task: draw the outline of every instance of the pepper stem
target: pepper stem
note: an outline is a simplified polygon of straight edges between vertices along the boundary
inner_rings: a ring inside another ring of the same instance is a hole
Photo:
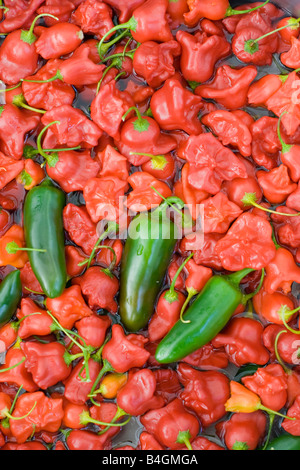
[[[16,242],[12,241],[6,245],[6,251],[10,254],[15,254],[19,251],[38,252],[45,253],[48,251],[44,249],[26,248],[21,248]]]
[[[23,363],[25,362],[26,358],[25,356],[21,361],[14,365],[8,368],[2,369],[1,368],[0,373],[8,372],[9,371],[19,366]]]
[[[37,404],[37,402],[35,402],[33,406],[29,412],[25,415],[20,417],[15,417],[11,415],[9,411],[5,412],[6,417],[13,420],[20,420],[24,419],[30,415],[33,411],[35,408]]]
[[[119,224],[115,223],[117,222],[111,221],[113,222],[109,222],[106,229],[99,238],[95,245],[89,258],[86,260],[78,264],[78,266],[84,266],[86,263],[88,268],[89,268],[95,256],[96,252],[100,245],[103,240],[108,237],[109,234],[117,232],[119,228]],[[112,264],[108,269],[111,271],[114,267],[116,262],[116,254],[112,247],[104,246],[103,246],[99,248],[105,248],[110,249],[113,253],[114,254],[114,258]]]
[[[290,217],[298,217],[300,214],[300,212],[294,214],[286,213],[279,212],[262,206],[255,201],[257,201],[257,197],[256,193],[245,193],[244,197],[240,201],[246,206],[253,206],[263,211],[273,214],[285,216]]]
[[[99,43],[98,48],[98,52],[101,59],[104,55],[107,49],[107,47],[110,48],[112,44],[111,45],[112,41],[110,43],[104,44],[106,38],[116,31],[118,31],[122,29],[125,29],[127,34],[129,30],[136,31],[138,24],[137,20],[133,16],[128,22],[121,24],[117,25],[114,27],[104,35]],[[113,42],[115,43],[119,41],[117,41]],[[105,48],[102,50],[103,46]],[[104,49],[104,53],[103,55],[103,51]],[[118,39],[119,40],[119,36]]]
[[[269,416],[269,426],[268,433],[266,441],[262,450],[266,450],[270,441],[271,433],[272,431],[275,418],[275,416],[276,415],[272,414],[270,415]]]
[[[56,73],[53,77],[46,80],[35,80],[21,79],[22,82],[35,83],[39,84],[40,83],[50,83],[54,81],[60,79],[58,80],[64,81],[64,79],[59,69]]]
[[[293,145],[289,145],[284,142],[282,137],[280,128],[282,119],[285,114],[287,114],[287,111],[286,111],[282,113],[278,121],[277,131],[279,140],[280,140],[282,147],[282,153],[284,154],[289,152],[293,147]]]
[[[21,95],[17,95],[13,98],[13,102],[12,102],[15,106],[24,108],[25,109],[38,113],[43,114],[47,113],[45,112],[47,111],[43,110],[29,106],[26,102],[23,94],[19,94]]]
[[[177,271],[173,279],[169,289],[166,293],[164,297],[169,303],[172,303],[178,299],[178,297],[175,291],[175,285],[178,278],[182,271],[186,265],[194,255],[194,253],[191,253],[185,260],[181,265]]]
[[[187,448],[189,450],[193,450],[190,442],[191,436],[190,431],[180,431],[178,435],[177,440],[176,442],[180,444],[184,444]]]
[[[103,361],[103,366],[96,379],[90,392],[89,397],[93,397],[96,396],[98,391],[95,392],[96,389],[101,379],[106,373],[110,372],[114,372],[114,370],[110,363],[106,360]]]
[[[266,0],[264,3],[258,6],[251,9],[245,10],[239,10],[233,9],[230,5],[228,8],[225,15],[225,18],[230,16],[237,15],[246,14],[257,10],[263,7],[270,2],[270,0]]]
[[[122,39],[128,35],[129,31],[128,27],[127,29],[119,35],[117,36],[109,42],[100,44],[100,41],[97,47],[100,58],[102,58],[113,45],[117,43]]]
[[[33,32],[37,21],[41,18],[45,17],[49,17],[58,21],[60,19],[50,14],[40,14],[34,19],[29,30],[28,31],[22,30],[21,35],[21,40],[31,45],[32,44],[36,41],[37,38],[36,37]]]
[[[252,39],[245,41],[245,45],[244,50],[249,53],[252,54],[256,53],[259,49],[259,47],[258,42],[276,33],[289,27],[291,27],[298,26],[300,22],[300,18],[297,19],[294,18],[290,19],[286,25],[271,31],[254,40]]]
[[[180,321],[185,324],[188,324],[192,322],[189,320],[185,320],[184,321],[183,316],[189,303],[194,296],[198,294],[198,292],[196,289],[192,288],[187,288],[188,296],[185,301],[182,307],[180,314]]]
[[[291,373],[290,372],[290,369],[285,365],[282,359],[279,354],[278,348],[278,344],[280,336],[283,334],[284,334],[288,332],[285,330],[281,330],[277,335],[275,339],[274,348],[276,358],[278,362],[282,367],[287,374]]]
[[[268,413],[269,414],[278,416],[283,418],[288,419],[293,421],[297,419],[287,416],[275,411],[263,406],[264,405],[260,404],[258,409],[259,409]]]

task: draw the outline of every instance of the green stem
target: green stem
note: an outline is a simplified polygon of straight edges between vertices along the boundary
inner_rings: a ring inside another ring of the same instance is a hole
[[[262,206],[255,201],[257,201],[257,197],[256,193],[245,193],[244,197],[240,201],[246,206],[253,206],[265,212],[272,213],[270,214],[280,215],[288,217],[298,217],[300,214],[300,212],[293,214],[289,213],[285,213],[273,210]]]
[[[56,73],[53,77],[46,80],[35,80],[21,79],[22,82],[35,83],[39,84],[46,83],[50,83],[54,81],[60,79],[58,80],[64,81],[64,79],[59,69]]]
[[[271,433],[272,431],[275,418],[275,415],[271,414],[270,416],[269,414],[269,426],[268,433],[266,441],[262,450],[266,450],[270,441]]]
[[[192,447],[191,442],[190,444],[191,435],[189,431],[181,431],[180,433],[179,431],[178,437],[176,442],[182,444],[184,444],[187,448],[189,450],[193,450]]]
[[[118,42],[123,38],[127,36],[129,32],[129,29],[126,29],[124,32],[117,36],[109,42],[101,45],[100,41],[97,47],[100,58],[102,58],[112,46]]]
[[[138,24],[137,20],[133,17],[127,22],[122,24],[117,25],[105,34],[99,43],[98,48],[98,50],[100,58],[102,58],[106,52],[108,49],[106,48],[110,48],[112,44],[112,40],[110,43],[103,44],[108,36],[109,36],[113,33],[122,29],[125,29],[127,34],[128,33],[130,29],[132,31],[136,31]],[[115,42],[113,43],[119,42],[114,40]],[[104,50],[104,54],[103,53]]]
[[[86,260],[78,264],[78,266],[83,266],[87,263],[87,268],[89,268],[96,254],[97,249],[99,248],[104,248],[104,246],[100,247],[100,245],[103,240],[108,237],[109,234],[117,232],[119,228],[119,224],[113,221],[109,222],[106,229],[103,233],[99,238],[95,245],[89,258]],[[113,252],[114,256],[114,258],[111,267],[108,268],[110,272],[114,268],[116,261],[116,254],[112,247],[105,246],[105,248],[109,249]]]
[[[37,21],[41,18],[45,17],[49,17],[58,21],[60,20],[56,17],[50,14],[40,14],[34,19],[29,30],[30,31],[26,31],[22,30],[21,35],[21,39],[25,42],[31,45],[32,44],[36,41],[37,37],[35,36],[33,32]]]
[[[33,406],[29,412],[25,415],[21,417],[15,417],[10,414],[11,413],[7,411],[5,414],[6,414],[7,418],[14,420],[20,420],[24,419],[30,415],[33,411],[35,408],[37,404],[37,402],[35,402]]]
[[[297,419],[295,418],[289,417],[280,413],[263,406],[264,405],[260,404],[259,409],[263,411],[267,412],[267,413],[272,415],[272,414],[283,418],[286,419],[292,420],[293,421]]]
[[[132,59],[133,61],[134,53],[135,53],[137,49],[134,49],[129,52],[126,52],[124,55],[124,52],[122,53],[113,54],[113,55],[106,57],[100,61],[103,63],[113,59],[113,60],[116,59],[121,58],[124,60],[125,57],[128,57]]]
[[[106,360],[103,361],[103,366],[96,379],[90,392],[89,397],[93,397],[97,395],[97,392],[95,395],[95,391],[101,379],[106,373],[110,372],[114,372],[114,370],[110,363]]]
[[[2,89],[1,88],[0,93],[12,91],[20,87],[21,85],[21,81],[20,83],[14,86],[14,87]]]
[[[288,375],[290,373],[290,369],[285,365],[282,359],[279,354],[278,347],[278,342],[281,335],[287,333],[287,331],[285,330],[281,330],[277,335],[275,339],[274,346],[274,350],[276,358],[278,362],[284,370]]]
[[[247,13],[255,11],[263,7],[269,3],[270,1],[271,0],[266,0],[264,3],[258,6],[251,9],[245,10],[238,10],[234,9],[230,6],[229,6],[225,15],[225,18],[231,16],[236,15],[247,14]]]
[[[60,123],[60,121],[54,121],[45,126],[44,128],[40,133],[37,138],[37,142],[36,140],[37,145],[37,149],[40,154],[41,155],[47,160],[49,157],[49,155],[43,150],[41,142],[43,136],[47,131],[50,127],[56,124],[59,125]]]
[[[98,433],[98,435],[102,435],[103,434],[112,426],[116,426],[116,424],[115,423],[120,419],[125,416],[129,416],[127,420],[124,422],[118,424],[118,426],[124,426],[129,423],[132,417],[130,416],[123,410],[118,406],[118,408],[116,414],[109,425],[103,430]]]
[[[19,366],[23,363],[25,362],[26,358],[25,356],[21,361],[16,364],[15,365],[5,369],[1,369],[0,372],[1,373],[7,372]]]
[[[284,142],[282,137],[280,128],[282,119],[285,114],[287,114],[287,111],[284,111],[279,118],[278,123],[277,129],[278,137],[281,143],[282,147],[282,153],[284,154],[289,152],[293,147],[293,145],[289,145]]]
[[[194,253],[191,253],[181,265],[177,271],[170,286],[169,290],[165,293],[164,298],[170,303],[172,303],[178,299],[178,296],[176,292],[175,291],[175,285],[178,278],[182,271],[186,265],[194,255]]]
[[[185,324],[188,324],[192,322],[189,320],[185,320],[184,321],[183,316],[188,305],[191,300],[194,296],[198,294],[198,292],[196,289],[192,288],[188,288],[187,290],[188,292],[188,296],[182,307],[180,314],[180,321]]]

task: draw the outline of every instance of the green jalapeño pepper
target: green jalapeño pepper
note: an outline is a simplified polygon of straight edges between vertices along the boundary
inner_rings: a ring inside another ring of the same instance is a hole
[[[24,207],[24,225],[26,245],[29,248],[34,248],[46,251],[42,252],[33,251],[28,253],[29,260],[34,273],[38,280],[46,296],[52,298],[60,296],[65,288],[67,280],[67,275],[64,245],[63,210],[65,203],[65,195],[63,191],[53,185],[49,180],[45,180],[42,184],[31,189],[27,195]]]
[[[16,270],[7,275],[0,285],[0,328],[4,325],[9,322],[15,313],[22,296],[22,286],[20,278],[20,271]]]
[[[279,450],[277,451],[284,450],[300,450],[300,437],[291,435],[289,434],[284,434],[276,438],[268,444],[268,446],[263,450]]]
[[[120,301],[120,313],[121,319],[125,327],[130,331],[137,331],[145,327],[154,312],[156,300],[162,286],[178,237],[178,231],[174,222],[168,217],[167,212],[168,205],[177,204],[181,209],[184,204],[181,200],[175,197],[170,197],[163,202],[157,209],[151,212],[141,213],[133,219],[129,227],[128,237],[125,245],[121,264]]]
[[[156,360],[160,363],[171,363],[179,361],[208,343],[226,326],[235,310],[244,300],[243,294],[239,288],[239,284],[246,275],[253,271],[253,269],[246,269],[227,276],[221,276],[217,275],[211,278],[184,315],[184,323],[180,320],[178,321],[158,346],[156,353]]]

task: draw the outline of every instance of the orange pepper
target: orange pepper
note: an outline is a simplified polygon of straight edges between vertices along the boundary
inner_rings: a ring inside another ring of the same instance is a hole
[[[127,382],[127,374],[123,374],[113,373],[112,374],[108,374],[103,380],[100,386],[100,392],[104,398],[109,399],[115,399],[119,391]]]
[[[45,175],[44,171],[40,166],[39,164],[30,159],[29,159],[25,161],[25,167],[23,171],[19,174],[17,178],[17,182],[23,185],[26,190],[29,190],[40,183],[45,177]]]
[[[9,253],[6,248],[8,244],[13,242],[17,244],[20,248],[24,248],[25,242],[23,228],[18,225],[13,225],[5,234],[4,236],[0,238],[0,266],[4,266],[8,265],[13,266],[17,268],[23,268],[28,260],[27,252],[23,251],[18,251],[15,253]]]

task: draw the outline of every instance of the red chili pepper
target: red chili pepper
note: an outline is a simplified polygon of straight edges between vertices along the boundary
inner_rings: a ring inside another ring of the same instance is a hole
[[[276,253],[276,249],[272,239],[272,228],[269,222],[261,217],[249,213],[245,213],[240,216],[233,224],[225,236],[225,237],[219,240],[216,246],[216,253],[220,258],[223,268],[232,271],[238,271],[245,268],[261,269],[267,266],[273,259]]]
[[[71,85],[69,85],[58,79],[48,83],[32,83],[24,81],[22,83],[22,89],[26,102],[31,106],[35,108],[49,110],[53,108],[65,105],[72,105],[75,97],[75,92]],[[46,81],[54,76],[62,61],[56,59],[54,60],[50,60],[33,76],[27,77],[27,80],[44,80]]]
[[[59,382],[65,380],[70,374],[72,369],[71,365],[68,365],[65,359],[66,349],[63,345],[57,342],[47,344],[43,344],[32,341],[29,341],[20,345],[26,357],[25,366],[27,371],[31,373],[34,381],[40,389],[45,390],[50,387],[55,385]]]
[[[47,449],[42,443],[38,442],[29,442],[21,444],[11,443],[6,443],[4,447],[1,448],[1,450],[8,451],[16,450],[19,451],[46,451]]]
[[[294,18],[292,17],[286,17],[284,18],[278,22],[277,27],[278,28],[280,28],[285,27],[285,28],[280,30],[279,33],[283,40],[290,44],[291,44],[293,38],[297,38],[299,36],[300,30],[300,26],[295,25],[287,27],[291,22],[291,19],[293,22]]]
[[[275,292],[280,289],[283,293],[287,294],[291,291],[291,287],[293,282],[300,282],[300,269],[297,265],[291,252],[284,248],[279,247],[276,251],[275,257],[269,264],[266,268],[266,277],[264,283],[264,288],[266,292],[271,294]]]
[[[264,368],[259,368],[253,376],[247,376],[242,378],[242,383],[250,390],[258,395],[261,399],[263,405],[275,411],[281,410],[285,405],[287,401],[287,377],[285,372],[279,364],[271,364]]]
[[[110,30],[110,32],[105,35],[100,42],[99,47],[100,56],[102,55],[104,39],[116,31],[123,29],[130,29],[133,37],[137,42],[142,43],[149,41],[167,42],[173,39],[173,37],[168,23],[167,16],[168,0],[148,0],[144,3],[135,9],[131,18],[125,23],[116,26]]]
[[[134,102],[130,94],[126,91],[119,91],[116,85],[116,82],[113,80],[102,87],[91,105],[91,117],[98,127],[109,135],[117,140],[120,140],[120,128],[124,114],[131,108],[134,107]]]
[[[201,437],[199,437],[195,439],[192,444],[192,448],[193,450],[212,451],[216,451],[225,450],[224,448],[207,439],[208,438]]]
[[[140,440],[141,450],[148,451],[158,450],[159,451],[164,450],[164,446],[163,448],[156,439],[150,434],[146,432],[142,432],[140,436]]]
[[[245,157],[250,156],[252,153],[251,143],[252,145],[252,136],[248,128],[239,117],[230,112],[219,110],[208,114],[202,118],[202,123],[211,128],[213,132],[217,136],[224,146],[230,146],[237,147],[240,153]]]
[[[288,171],[288,167],[284,165],[280,165],[279,167],[273,169],[268,172],[261,170],[257,172],[257,176],[259,184],[263,191],[264,195],[269,202],[274,204],[278,204],[282,203],[287,199],[288,195],[295,191],[297,189],[297,185],[291,181]]]
[[[96,433],[90,431],[82,430],[74,430],[68,435],[66,442],[69,450],[73,451],[77,450],[78,451],[95,451],[104,450],[105,446],[108,441],[107,436],[103,435],[100,436]]]
[[[284,323],[279,313],[282,306],[286,306],[287,310],[294,310],[294,303],[292,299],[286,295],[280,292],[269,293],[265,291],[264,287],[254,296],[253,301],[253,305],[256,311],[261,317],[269,322],[281,325]]]
[[[72,15],[72,22],[78,25],[82,30],[86,34],[95,35],[99,40],[115,26],[112,20],[113,13],[111,8],[107,5],[99,1],[90,0],[86,0],[81,2],[78,7]]]
[[[43,294],[43,291],[41,287],[39,282],[34,274],[29,261],[28,261],[20,271],[20,275],[21,279],[23,293],[27,296],[31,289],[31,291],[39,292],[39,293]]]
[[[89,120],[81,110],[76,109],[69,105],[64,105],[46,112],[46,113],[42,118],[42,123],[46,126],[55,122],[57,122],[47,129],[45,138],[43,144],[43,148],[48,149],[52,149],[58,146],[76,147],[80,145],[85,148],[91,148],[97,145],[98,141],[102,134],[102,132],[95,123]]]
[[[157,88],[163,84],[166,80],[171,78],[175,74],[174,59],[180,55],[181,51],[181,46],[174,40],[173,40],[159,44],[153,41],[149,41],[145,42],[139,46],[134,55],[133,62],[133,66],[136,74],[144,78],[150,87]]]
[[[46,0],[45,5],[42,6],[36,11],[40,14],[44,13],[51,14],[57,17],[60,22],[68,22],[70,18],[75,6],[77,2],[73,0],[74,3],[68,0]],[[55,24],[55,22],[52,18],[46,17],[45,22],[47,26],[51,26]],[[43,2],[40,1],[40,3],[45,3]]]
[[[284,80],[284,76],[280,75],[268,74],[252,84],[249,89],[248,94],[248,101],[251,106],[258,107],[265,107],[268,100],[270,98],[280,89],[282,85]]]
[[[117,373],[124,373],[135,367],[143,367],[147,361],[150,355],[150,353],[145,350],[144,347],[148,340],[141,335],[137,335],[133,334],[126,336],[121,325],[113,325],[112,330],[112,338],[104,347],[102,356],[104,360],[106,360]]]
[[[293,37],[291,39],[291,47],[288,52],[282,53],[280,59],[281,61],[286,67],[294,69],[298,69],[300,65],[300,42],[297,38]]]
[[[147,0],[105,0],[105,3],[109,4],[113,9],[117,11],[119,18],[120,23],[123,23],[129,20],[134,10],[143,4]]]
[[[24,161],[17,161],[13,158],[5,156],[5,155],[0,152],[0,187],[1,189],[5,187],[9,182],[13,180],[23,171],[24,167]]]
[[[69,277],[72,278],[81,275],[84,269],[84,265],[83,263],[87,258],[80,249],[71,245],[67,245],[65,248],[65,252],[67,271]]]
[[[181,60],[180,59],[182,73],[185,79],[190,82],[194,82],[198,83],[205,82],[210,79],[213,74],[216,63],[221,59],[227,57],[231,51],[231,46],[225,38],[218,35],[209,36],[205,33],[197,33],[193,35],[184,31],[178,31],[176,34],[176,39],[181,45],[182,49]]]
[[[179,25],[184,23],[184,14],[188,12],[189,10],[188,4],[187,0],[177,0],[175,1],[169,1],[169,5],[167,11],[168,15],[170,16],[171,22],[171,30],[176,29],[180,26]]]
[[[38,388],[38,387],[33,380],[31,374],[27,370],[24,363],[26,359],[22,351],[18,348],[13,347],[9,349],[6,355],[5,364],[0,367],[0,383],[14,384],[20,387],[29,392],[35,392]]]
[[[119,392],[117,396],[117,405],[129,415],[134,416],[139,416],[144,414],[150,410],[161,408],[164,404],[164,399],[155,395],[156,385],[156,379],[154,373],[148,369],[144,369],[131,375],[128,381],[125,385]]]
[[[191,446],[190,442],[197,436],[200,427],[198,421],[194,415],[186,411],[182,403],[179,399],[176,399],[161,409],[150,411],[141,417],[141,422],[149,433],[153,434],[160,444],[173,450],[183,449],[185,445],[190,450]]]
[[[96,380],[101,368],[100,364],[92,359],[88,359],[88,366],[90,381],[86,381],[86,373],[84,361],[81,360],[73,369],[70,375],[64,383],[65,387],[64,397],[69,401],[74,404],[80,405],[84,405],[89,398],[89,395],[92,389],[94,381]]]
[[[279,117],[282,116],[282,123],[288,136],[293,135],[296,131],[300,123],[300,106],[298,102],[297,96],[299,95],[299,78],[296,71],[289,74],[286,81],[283,84],[281,88],[268,99],[267,104],[267,108]]]
[[[257,411],[253,413],[241,413],[243,414],[236,413],[227,421],[217,423],[216,428],[218,434],[224,441],[229,450],[255,450],[262,441],[266,431],[267,419],[265,414],[261,411]]]
[[[89,409],[87,405],[83,404],[84,405],[79,405],[69,402],[65,400],[63,408],[64,408],[64,415],[62,424],[68,428],[73,429],[79,429],[83,428],[87,425],[82,423],[81,422],[80,417],[82,413],[90,412],[89,411]]]
[[[13,157],[17,160],[21,158],[23,154],[23,150],[26,134],[35,129],[38,125],[40,120],[40,116],[34,115],[28,111],[22,111],[15,106],[10,104],[0,106],[0,145],[3,152]]]
[[[205,234],[203,242],[201,249],[199,249],[199,245],[196,239],[196,246],[188,239],[190,238],[185,238],[181,241],[180,250],[182,252],[194,251],[194,259],[195,263],[199,265],[203,265],[209,267],[218,271],[222,270],[222,266],[221,261],[219,257],[216,253],[216,246],[219,240],[223,238],[221,234]]]
[[[79,285],[83,294],[87,299],[90,309],[98,309],[102,308],[107,310],[112,313],[116,313],[118,307],[114,298],[119,289],[119,280],[107,269],[96,266],[88,269],[82,277],[73,279],[73,283]],[[78,289],[77,285],[75,289]]]
[[[251,131],[253,139],[252,144],[252,156],[257,165],[262,166],[269,170],[273,169],[278,165],[281,147],[277,133],[278,119],[267,116],[264,116],[256,121],[251,127]]]
[[[273,214],[271,217],[275,223],[279,223],[281,224],[277,231],[278,239],[281,245],[287,245],[294,248],[298,248],[299,244],[300,236],[300,217],[288,217],[281,215],[277,215]],[[294,210],[287,207],[281,207],[279,212],[290,214],[298,214]]]
[[[96,177],[100,169],[99,165],[95,160],[91,158],[91,152],[88,150],[81,152],[72,151],[60,152],[58,153],[58,160],[53,167],[53,163],[47,163],[47,173],[49,177],[58,183],[63,190],[67,193],[75,191],[82,191],[90,179]]]
[[[19,326],[18,322],[10,322],[0,328],[0,338],[1,350],[4,349],[7,351],[16,341],[18,337],[18,330]]]
[[[229,149],[225,147],[210,133],[207,133],[196,136],[191,136],[185,144],[181,146],[179,153],[180,158],[186,159],[190,163],[188,181],[194,188],[204,190],[211,194],[215,194],[219,192],[221,185],[224,180],[231,180],[237,177],[247,178],[246,167]]]
[[[276,348],[279,356],[285,363],[290,364],[298,364],[299,346],[299,336],[296,334],[286,330],[284,327],[277,325],[270,325],[265,328],[263,335],[263,341],[266,348],[270,351],[272,360],[276,357],[275,352],[275,342],[276,344]],[[284,331],[287,331],[283,334],[278,334]]]
[[[54,299],[47,298],[46,303],[47,308],[59,322],[61,326],[67,329],[72,329],[76,321],[88,316],[91,316],[93,312],[87,306],[82,296],[80,287],[76,285],[77,286],[72,286],[66,289],[61,296]]]
[[[178,367],[179,378],[184,387],[184,391],[180,394],[185,406],[196,413],[204,427],[207,427],[220,419],[226,414],[225,405],[230,395],[229,379],[223,373],[212,371],[198,371],[187,365],[181,363]]]
[[[247,318],[233,318],[228,325],[212,342],[213,346],[219,348],[224,347],[230,361],[239,367],[245,364],[252,363],[261,365],[265,365],[269,360],[269,354],[263,345],[262,339],[263,327],[260,322]]]
[[[20,320],[18,334],[21,339],[25,339],[34,336],[46,336],[51,334],[56,328],[53,321],[50,316],[35,303],[32,299],[28,298],[23,298],[21,302],[21,307],[17,314],[18,319]]]
[[[282,424],[283,429],[290,434],[294,436],[300,436],[300,397],[297,397],[294,403],[289,409],[287,412],[287,416],[290,418],[296,418],[293,420],[289,419],[285,419]]]
[[[169,403],[175,399],[178,394],[181,390],[181,386],[179,380],[178,375],[175,370],[169,369],[156,369],[153,371],[156,379],[156,394],[164,400],[165,404]]]
[[[66,205],[63,212],[64,227],[72,241],[82,248],[84,252],[88,255],[90,255],[99,237],[96,230],[96,224],[92,222],[84,206],[77,206],[71,203]]]
[[[1,23],[0,29],[1,33],[8,33],[17,29],[27,26],[29,27],[31,22],[33,21],[35,12],[43,2],[42,0],[30,0],[30,2],[25,4],[22,2],[18,2],[11,0],[6,1],[6,6],[10,9],[5,15],[5,19]]]
[[[202,132],[202,127],[198,117],[199,112],[202,107],[202,99],[196,96],[188,90],[183,87],[178,79],[172,78],[167,80],[162,88],[154,93],[150,103],[151,109],[155,119],[161,128],[161,129],[171,131],[169,130],[181,129],[190,134],[195,134],[197,135]]]
[[[61,22],[51,27],[43,30],[39,38],[35,44],[36,50],[38,54],[47,60],[52,59],[57,59],[74,51],[81,43],[84,37],[83,33],[79,27],[65,22]]]
[[[250,85],[257,75],[257,69],[253,66],[247,66],[240,69],[234,69],[227,65],[224,65],[217,68],[216,76],[210,83],[198,86],[195,90],[196,94],[204,98],[212,99],[223,105],[228,109],[237,109],[245,106],[247,102],[247,96]]]
[[[126,207],[134,211],[138,212],[150,209],[162,202],[162,197],[157,194],[157,192],[165,198],[171,197],[172,193],[168,185],[165,183],[158,180],[151,175],[145,172],[136,172],[131,175],[128,179],[129,184],[134,189],[129,194],[125,203]],[[155,188],[156,192],[155,190],[151,188]]]
[[[106,337],[106,333],[111,324],[111,320],[106,316],[99,316],[95,314],[89,317],[86,317],[76,322],[75,326],[81,338],[85,341],[86,345],[91,346],[95,349],[100,348],[103,344]]]
[[[226,369],[228,366],[228,359],[226,354],[224,351],[215,349],[210,342],[209,343],[183,359],[182,362],[186,363],[198,368],[202,368],[207,370]]]
[[[18,398],[12,415],[15,419],[25,415],[29,410],[34,409],[26,418],[18,420],[14,419],[10,419],[10,427],[13,437],[16,438],[18,444],[24,443],[33,433],[37,433],[41,431],[56,432],[60,427],[63,416],[62,399],[55,399],[49,398],[42,392],[38,392],[34,393],[25,393]]]
[[[128,188],[128,183],[112,176],[107,177],[95,178],[90,179],[85,186],[83,192],[87,210],[92,221],[96,223],[103,219],[113,221],[118,221],[121,214],[122,207],[120,207],[120,199],[124,197],[124,195]]]
[[[98,176],[103,177],[116,176],[121,180],[126,181],[129,176],[129,166],[128,160],[109,144],[102,150],[97,153],[96,158],[100,165],[100,170]]]

